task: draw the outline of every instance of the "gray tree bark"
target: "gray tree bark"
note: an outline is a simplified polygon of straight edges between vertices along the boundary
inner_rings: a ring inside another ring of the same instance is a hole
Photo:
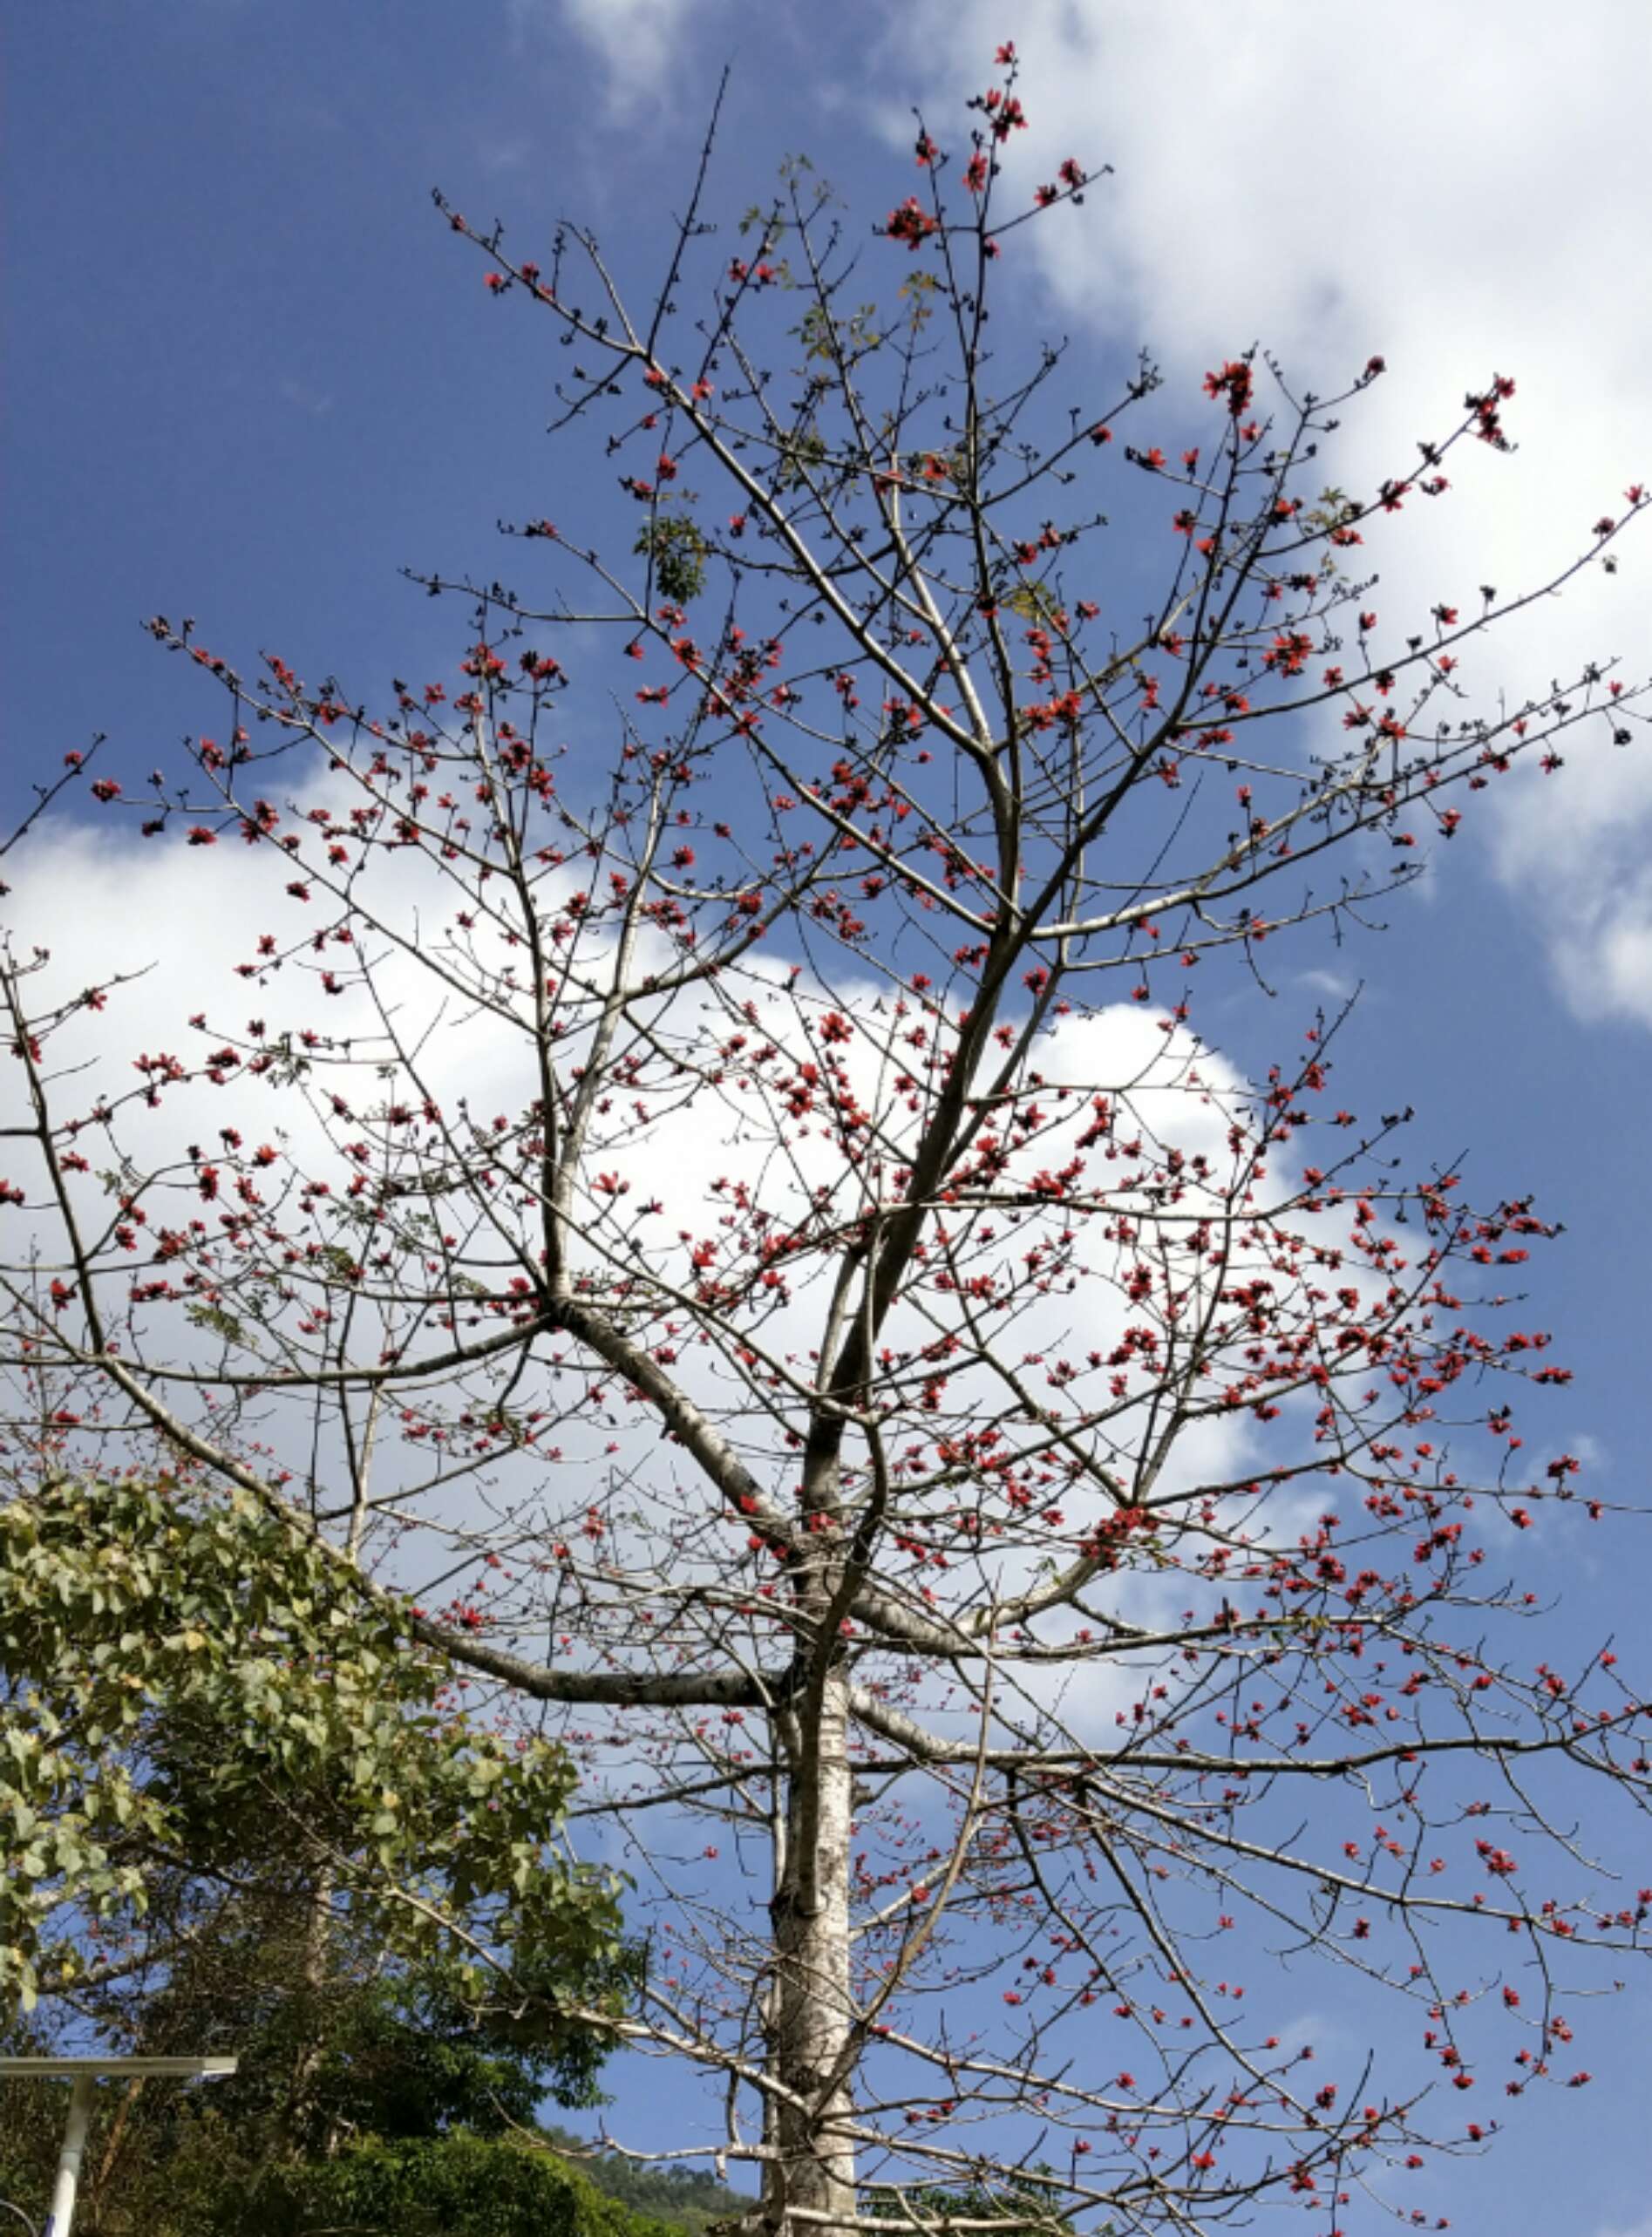
[[[847,2127],[853,2110],[849,2078],[854,2018],[851,1971],[849,1885],[852,1827],[852,1778],[848,1751],[849,1686],[846,1671],[830,1670],[802,1716],[785,1720],[789,1771],[783,1849],[771,1905],[774,1972],[769,2052],[772,2073],[783,2091],[772,2128],[779,2155],[765,2167],[765,2215],[770,2227],[786,2230],[795,2209],[833,2220],[851,2223],[855,2218],[855,2155]]]

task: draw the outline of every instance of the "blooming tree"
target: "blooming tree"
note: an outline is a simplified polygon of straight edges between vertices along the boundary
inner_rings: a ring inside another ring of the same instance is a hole
[[[1521,757],[1556,768],[1574,732],[1635,742],[1643,691],[1604,661],[1516,704],[1471,677],[1481,641],[1585,570],[1612,570],[1638,485],[1543,585],[1469,588],[1408,617],[1379,611],[1370,547],[1445,495],[1458,459],[1505,449],[1506,377],[1369,488],[1328,487],[1322,449],[1383,369],[1376,357],[1327,398],[1244,350],[1174,409],[1146,360],[1115,398],[989,316],[1028,223],[1071,223],[1095,183],[1074,160],[1023,197],[1015,54],[1005,47],[958,150],[918,133],[914,191],[868,229],[801,163],[732,231],[707,219],[714,137],[643,308],[588,231],[568,223],[537,263],[438,202],[564,365],[556,431],[615,474],[589,522],[517,521],[531,585],[422,577],[474,615],[457,680],[310,683],[276,654],[240,669],[163,618],[152,629],[223,694],[223,719],[137,813],[176,873],[262,915],[163,1049],[120,1046],[121,974],[74,988],[18,932],[3,976],[14,1063],[4,1317],[13,1469],[176,1474],[280,1513],[470,1676],[475,1713],[555,1732],[581,1754],[593,1829],[629,1862],[652,1965],[628,2035],[721,2084],[726,2159],[760,2169],[764,2227],[826,2229],[871,2210],[923,2226],[1198,2229],[1275,2197],[1336,2225],[1356,2183],[1404,2207],[1404,2169],[1487,2138],[1506,2092],[1581,2082],[1566,1993],[1608,1953],[1640,1948],[1652,1892],[1626,1894],[1568,1831],[1586,1810],[1608,1850],[1648,1797],[1639,1702],[1606,1652],[1560,1663],[1518,1557],[1587,1513],[1575,1458],[1530,1454],[1512,1411],[1529,1384],[1567,1380],[1505,1292],[1546,1225],[1526,1200],[1472,1204],[1457,1172],[1408,1165],[1399,1118],[1339,1110],[1329,1088],[1342,1017],[1319,1017],[1259,1083],[1197,1037],[1193,989],[1261,980],[1279,941],[1356,921]],[[1308,1963],[1336,1968],[1341,2064],[1291,2031]]]

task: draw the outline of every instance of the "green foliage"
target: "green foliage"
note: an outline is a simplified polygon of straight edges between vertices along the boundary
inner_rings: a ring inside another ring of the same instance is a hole
[[[907,319],[909,330],[915,337],[933,317],[940,293],[940,283],[934,274],[921,269],[908,275],[897,291],[899,298],[907,305]]]
[[[814,426],[807,425],[795,432],[784,434],[778,439],[774,478],[776,489],[789,491],[802,486],[826,464],[828,457],[828,445]]]
[[[664,2226],[640,2218],[608,2197],[560,2159],[525,2140],[459,2134],[438,2139],[364,2143],[343,2152],[331,2160],[267,2170],[240,2206],[239,2214],[217,2225],[223,2237],[315,2237],[315,2233],[348,2230],[363,2237],[665,2237]]]
[[[166,1480],[150,1485],[54,1482],[0,1506],[0,1989],[15,2012],[7,2050],[44,2048],[76,2029],[152,2051],[234,2050],[241,2070],[211,2087],[105,2087],[87,2157],[86,2237],[293,2237],[325,2229],[471,2237],[652,2237],[646,2225],[530,2139],[540,2103],[586,2104],[635,1976],[611,1879],[576,1868],[554,1846],[573,1780],[566,1755],[540,1742],[520,1745],[461,1715],[449,1670],[332,1556],[248,1497],[212,1498]],[[0,2197],[44,2198],[62,2119],[62,2091],[46,2082],[8,2084],[0,2118]]]
[[[645,523],[640,531],[633,550],[651,559],[656,585],[664,596],[676,603],[686,603],[702,592],[705,581],[705,560],[709,547],[696,523],[686,516],[658,513]]]
[[[639,2213],[697,2236],[712,2224],[731,2219],[751,2209],[752,2196],[731,2188],[706,2170],[676,2164],[663,2167],[646,2166],[608,2152],[581,2160],[581,2171],[597,2189]],[[589,2150],[567,2131],[550,2126],[542,2132],[555,2148],[570,2152]]]
[[[1002,602],[1005,609],[1030,623],[1041,626],[1050,624],[1063,609],[1059,597],[1050,587],[1038,581],[1019,582],[1004,595]]]
[[[155,2087],[139,2096],[109,2085],[92,2137],[78,2231],[88,2237],[664,2237],[681,2226],[641,2215],[612,2197],[530,2132],[449,2128],[426,2136],[355,2136],[329,2152],[297,2158],[275,2152],[231,2097],[233,2084],[217,2084],[185,2092]],[[56,2084],[6,2084],[0,2144],[0,2197],[36,2203],[45,2196],[60,2133],[65,2096]]]
[[[803,343],[805,358],[832,365],[855,364],[864,356],[881,346],[883,337],[879,328],[877,305],[869,302],[844,316],[837,317],[827,305],[816,301],[806,309],[799,326],[792,330]]]
[[[539,1741],[520,1746],[456,1713],[443,1663],[410,1642],[389,1605],[370,1599],[334,1557],[242,1494],[207,1499],[178,1486],[58,1482],[0,1508],[0,2009],[71,1989],[83,1997],[108,1969],[158,1959],[201,1926],[230,1880],[281,1894],[328,1880],[332,1900],[392,1962],[411,1963],[458,2008],[508,2012],[520,2030],[594,2070],[597,2039],[566,2007],[617,2012],[632,1978],[613,1880],[572,1865],[553,1847],[574,1777],[564,1753]]]
[[[89,2237],[308,2237],[323,2231],[407,2237],[437,2230],[466,2237],[664,2237],[665,2228],[704,2230],[709,2213],[669,2209],[682,2193],[729,2213],[744,2202],[704,2179],[649,2178],[668,2209],[652,2218],[615,2198],[615,2175],[639,2172],[606,2158],[588,2175],[567,2166],[555,2147],[576,2139],[533,2126],[547,2063],[444,2008],[416,1975],[389,1982],[361,1972],[372,1953],[349,1936],[330,1954],[343,1969],[321,1985],[293,1981],[307,1957],[296,1926],[250,1906],[229,1940],[197,1956],[146,2010],[146,2048],[236,2047],[241,2064],[235,2077],[196,2087],[105,2085],[92,2133],[79,2228]],[[0,2084],[0,2197],[36,2203],[47,2194],[65,2110],[62,2086],[45,2081]],[[15,2029],[3,2048],[15,2052],[44,2047],[37,2035]]]
[[[44,2202],[49,2197],[51,2175],[61,2143],[67,2098],[62,2084],[41,2080],[0,2082],[0,2201],[11,2201],[26,2209]],[[0,2033],[0,2053],[9,2056],[44,2055],[50,2052],[52,2044],[37,2031],[20,2025]],[[0,2232],[10,2237],[21,2227],[0,2213]]]
[[[486,2132],[530,2123],[547,2091],[567,2104],[592,2102],[592,2064],[571,2057],[553,2031],[529,2036],[509,2013],[479,2014],[455,2001],[441,1966],[386,1967],[378,1939],[354,1917],[323,1909],[315,1890],[306,1900],[239,1900],[210,1934],[180,1953],[162,1988],[144,1996],[137,2030],[146,2049],[234,2050],[240,2070],[200,2098],[254,2159],[262,2152],[323,2157],[342,2139],[370,2133],[395,2139],[428,2136],[458,2126]]]
[[[930,2231],[962,2220],[978,2224],[993,2221],[1006,2237],[1071,2237],[1071,2222],[1050,2204],[1062,2188],[1025,2178],[1012,2178],[995,2186],[963,2185],[955,2188],[941,2185],[915,2185],[898,2193],[875,2194],[868,2210],[871,2219]],[[1091,2233],[1091,2237],[1110,2237],[1111,2225]],[[968,2232],[968,2237],[989,2237],[977,2227]]]
[[[1332,485],[1322,490],[1315,504],[1306,511],[1302,517],[1307,527],[1334,542],[1359,541],[1351,531],[1362,516],[1362,507],[1342,489]],[[1319,554],[1319,570],[1328,577],[1337,573],[1337,563],[1329,547]]]

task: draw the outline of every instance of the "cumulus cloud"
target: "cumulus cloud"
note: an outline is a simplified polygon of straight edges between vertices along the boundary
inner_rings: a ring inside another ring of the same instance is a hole
[[[1595,516],[1621,513],[1624,486],[1649,477],[1644,432],[1652,418],[1652,363],[1628,297],[1652,222],[1652,185],[1623,91],[1652,79],[1652,16],[1594,0],[1562,10],[1516,0],[1490,14],[1474,0],[1395,0],[1379,10],[1265,0],[1232,17],[1193,0],[1070,0],[1021,16],[1022,92],[1033,127],[1010,152],[1026,185],[1068,155],[1115,167],[1086,203],[1032,229],[1042,274],[1064,314],[1130,350],[1145,343],[1190,398],[1205,368],[1260,339],[1302,385],[1329,392],[1379,350],[1391,372],[1349,417],[1336,478],[1347,487],[1415,466],[1415,440],[1436,432],[1495,370],[1519,383],[1508,422],[1519,453],[1465,460],[1458,489],[1379,554],[1386,581],[1409,608],[1542,579],[1587,542]],[[1512,774],[1488,818],[1492,865],[1542,932],[1560,988],[1581,1016],[1652,1021],[1652,883],[1641,867],[1652,833],[1652,739],[1623,751],[1601,739],[1568,747],[1564,779]],[[1593,657],[1621,656],[1633,676],[1652,655],[1644,591],[1652,535],[1629,543],[1621,574],[1540,606],[1474,663],[1470,683],[1522,696]],[[958,139],[956,98],[987,83],[1005,15],[988,0],[913,0],[890,33],[885,76],[927,85],[926,109],[942,144]]]
[[[511,17],[519,37],[530,36],[554,22],[567,27],[590,50],[604,69],[609,107],[622,116],[663,92],[680,57],[690,24],[704,11],[705,0],[509,0]]]
[[[173,1173],[152,1200],[161,1220],[200,1212],[188,1145],[215,1144],[225,1124],[281,1143],[296,1172],[343,1176],[321,1105],[343,1091],[359,1117],[407,1091],[380,1074],[384,1016],[419,1065],[417,1091],[489,1126],[495,1112],[519,1117],[540,1091],[531,1037],[523,1028],[458,1002],[415,952],[382,949],[375,1005],[358,987],[319,1002],[316,960],[301,954],[262,981],[236,976],[267,928],[288,929],[298,910],[282,889],[287,858],[230,841],[201,848],[63,822],[44,826],[19,856],[6,911],[18,953],[50,951],[30,991],[36,1005],[67,1003],[119,969],[138,973],[100,1011],[80,1010],[49,1046],[65,1112],[133,1091],[136,1057],[167,1051],[190,1064],[258,1015],[266,1046],[314,1019],[332,1044],[313,1094],[239,1075],[227,1089],[201,1079],[121,1112],[119,1145],[136,1173]],[[731,1102],[700,1098],[658,1131],[617,1141],[596,1159],[636,1201],[658,1200],[649,1270],[692,1296],[691,1239],[716,1230],[728,1177],[744,1181],[783,1223],[819,1193],[861,1186],[824,1129],[797,1135],[787,1160],[774,1161],[766,1130]],[[1127,1003],[1062,1019],[1040,1051],[1040,1070],[1053,1095],[1072,1090],[1071,1109],[1040,1139],[1038,1156],[1057,1167],[1072,1153],[1098,1089],[1124,1102],[1128,1125],[1223,1170],[1230,1106],[1243,1084],[1221,1057]],[[524,1531],[554,1537],[573,1526],[599,1478],[627,1478],[636,1488],[635,1522],[621,1521],[615,1544],[641,1563],[666,1506],[694,1512],[695,1496],[662,1476],[657,1431],[645,1421],[570,1422],[562,1430],[567,1465],[513,1479]],[[850,1046],[856,1092],[881,1115],[897,1153],[904,1104],[879,1077],[877,984],[838,986],[828,998],[778,957],[747,972],[767,1036],[799,1062],[811,1055],[802,1021],[840,1002],[860,1027]],[[1027,1363],[1114,1344],[1134,1312],[1113,1279],[1125,1248],[1096,1234],[1078,1294],[1037,1296],[1017,1313],[1005,1356]],[[398,1567],[405,1579],[446,1565],[473,1528],[492,1526],[482,1484],[427,1490],[426,1446],[384,1452],[374,1485],[423,1519]],[[376,865],[376,913],[433,954],[459,897],[435,865],[409,849]],[[316,1425],[303,1403],[268,1405],[257,1419],[265,1450],[336,1506],[344,1477],[338,1424],[315,1445]],[[1235,1418],[1194,1424],[1154,1485],[1159,1496],[1235,1480],[1252,1464],[1247,1424]],[[1087,1735],[1111,1726],[1128,1674],[1071,1684],[1056,1669],[1026,1685],[1020,1698]],[[806,1279],[752,1339],[807,1377],[829,1283]],[[1042,1556],[1031,1544],[955,1566],[951,1588],[964,1602],[1024,1589]],[[163,1363],[213,1371],[218,1348],[201,1329],[170,1313],[151,1333]],[[1149,1624],[1172,1614],[1169,1582],[1147,1575],[1117,1579],[1115,1613]],[[9,1207],[3,1258],[19,1268],[33,1237],[49,1260],[58,1248],[49,1217]],[[715,1411],[731,1397],[714,1354],[687,1345],[676,1373]],[[905,1306],[888,1324],[892,1344],[921,1348],[936,1333],[934,1319]],[[29,1146],[14,1139],[7,1169],[38,1207],[46,1193]],[[1141,1425],[1125,1412],[1114,1424],[1105,1459],[1128,1473]],[[971,1397],[989,1418],[1005,1404],[1005,1390],[982,1369],[965,1369]],[[14,1067],[0,1105],[0,1128],[24,1126],[23,1077]],[[108,1309],[118,1310],[128,1269],[118,1254],[106,1276]],[[93,1173],[79,1184],[100,1226],[108,1208]],[[1097,1493],[1067,1499],[1073,1529],[1097,1506]],[[371,1359],[379,1339],[369,1331],[355,1350]],[[596,1214],[588,1251],[603,1239]]]

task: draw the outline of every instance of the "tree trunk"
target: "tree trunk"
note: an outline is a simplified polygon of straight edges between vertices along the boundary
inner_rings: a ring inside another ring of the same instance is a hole
[[[326,2022],[327,1960],[331,1936],[333,1880],[330,1872],[323,1871],[312,1890],[306,1907],[301,1993],[304,2027],[292,2066],[282,2129],[288,2156],[295,2160],[309,2156],[319,2147],[327,2158],[331,2158],[337,2140],[330,2129],[321,2134],[314,2084],[325,2050]]]
[[[784,1742],[788,1773],[784,1853],[771,1907],[775,1966],[769,2052],[772,2076],[800,2104],[781,2101],[772,2130],[780,2156],[765,2166],[765,2204],[767,2224],[789,2237],[806,2237],[819,2223],[790,2221],[797,2208],[846,2224],[855,2217],[854,2153],[846,2129],[853,2103],[849,2076],[853,2016],[849,1907],[852,1781],[848,1753],[848,1680],[846,1671],[828,1671],[818,1698],[786,1724]]]

